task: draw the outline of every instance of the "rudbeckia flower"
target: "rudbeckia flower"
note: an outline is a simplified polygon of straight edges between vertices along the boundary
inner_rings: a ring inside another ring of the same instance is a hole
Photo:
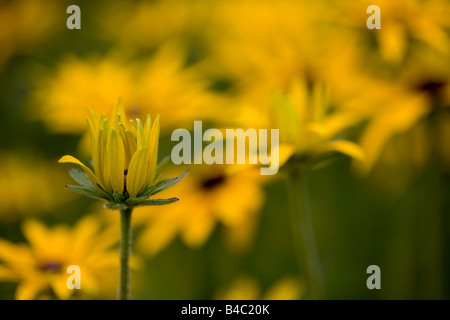
[[[315,167],[323,164],[333,156],[337,154],[343,154],[360,161],[364,160],[364,155],[360,146],[353,142],[344,138],[343,132],[360,121],[360,116],[350,111],[335,110],[330,102],[329,86],[320,83],[308,84],[306,79],[299,77],[292,81],[287,90],[274,94],[272,99],[264,104],[256,105],[251,102],[242,104],[241,113],[237,119],[237,122],[248,128],[271,128],[280,130],[280,142],[279,147],[280,167],[289,162],[300,163]]]
[[[230,250],[241,253],[250,247],[258,226],[259,212],[264,203],[265,198],[263,190],[264,184],[271,180],[266,176],[261,176],[258,168],[254,169],[238,170],[241,165],[199,165],[192,166],[185,182],[174,187],[174,191],[178,194],[183,194],[183,202],[164,207],[156,212],[147,207],[138,208],[135,217],[137,223],[142,223],[144,227],[137,241],[137,245],[142,252],[151,255],[155,255],[161,251],[179,236],[182,242],[191,248],[197,248],[203,246],[210,238],[214,230],[219,227],[223,230],[226,242]]]
[[[262,291],[260,283],[252,277],[248,276],[240,276],[234,280],[226,290],[220,290],[217,295],[217,300],[297,300],[302,298],[303,292],[303,288],[299,284],[297,278],[290,276],[284,276],[275,282],[264,292]]]
[[[59,225],[48,227],[37,220],[32,219],[24,221],[22,228],[27,244],[13,243],[5,239],[0,239],[0,282],[17,282],[18,284],[14,297],[19,300],[40,299],[73,299],[91,297],[109,297],[117,285],[114,280],[119,268],[116,249],[117,239],[109,229],[104,229],[102,223],[92,214],[81,219],[72,228],[65,225]],[[66,271],[71,264],[79,267],[81,271],[81,289],[68,289],[67,282],[70,274]],[[133,267],[139,266],[138,260],[132,260]]]
[[[184,175],[174,178],[166,179],[156,183],[157,171],[158,146],[160,127],[160,119],[158,115],[152,124],[149,114],[144,124],[138,119],[126,121],[122,99],[118,99],[110,124],[104,115],[100,116],[91,109],[91,118],[87,119],[90,135],[92,158],[94,171],[72,156],[66,155],[59,160],[60,163],[70,163],[79,165],[85,171],[71,170],[71,176],[82,186],[65,186],[69,189],[87,196],[106,200],[110,202],[106,207],[112,209],[124,209],[142,205],[158,205],[167,204],[179,200],[179,198],[159,199],[146,200],[150,196],[171,186],[179,181]]]
[[[82,186],[65,186],[69,189],[90,197],[107,200],[106,208],[120,210],[121,222],[121,260],[119,299],[128,299],[130,278],[128,261],[130,253],[131,235],[131,216],[133,208],[137,206],[160,205],[168,204],[179,200],[179,198],[159,199],[148,200],[149,197],[176,184],[187,172],[178,177],[162,180],[156,183],[159,133],[160,131],[159,116],[154,120],[153,125],[148,115],[144,124],[138,119],[126,121],[123,102],[119,97],[110,123],[104,115],[100,116],[95,112],[91,110],[91,118],[87,120],[89,128],[92,156],[93,171],[76,158],[66,155],[59,160],[60,163],[72,163],[81,166],[84,172],[77,170],[72,170],[71,175]]]

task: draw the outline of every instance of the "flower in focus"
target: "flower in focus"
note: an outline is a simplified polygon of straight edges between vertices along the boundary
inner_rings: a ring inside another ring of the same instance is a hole
[[[180,184],[174,187],[174,192],[183,194],[183,203],[177,203],[162,208],[156,212],[145,207],[137,209],[134,220],[145,225],[137,244],[141,251],[153,255],[160,251],[179,235],[184,243],[190,247],[199,247],[207,241],[218,223],[224,227],[226,238],[231,249],[238,251],[245,250],[250,244],[257,226],[258,214],[264,200],[264,193],[262,187],[267,178],[259,174],[259,169],[233,171],[235,166],[215,165],[204,165],[200,166],[192,166],[189,174],[186,178],[186,183]]]
[[[167,204],[179,200],[178,198],[145,200],[150,196],[178,182],[182,177],[163,180],[156,184],[159,134],[160,130],[159,115],[152,124],[149,114],[143,125],[140,119],[126,121],[123,103],[121,99],[117,102],[110,124],[104,115],[100,116],[95,112],[91,111],[91,119],[88,119],[92,157],[94,171],[72,156],[63,156],[58,162],[63,163],[72,163],[81,166],[84,172],[71,170],[72,177],[83,186],[66,186],[71,190],[92,197],[111,201],[105,206],[112,209],[120,209],[142,205],[154,205]]]
[[[36,220],[26,220],[23,225],[23,232],[29,244],[16,244],[0,238],[0,280],[4,282],[19,282],[15,295],[15,299],[64,299],[89,297],[109,296],[111,291],[114,292],[117,285],[115,281],[119,265],[117,257],[117,251],[113,248],[117,241],[113,233],[103,230],[99,221],[92,216],[87,216],[82,219],[72,228],[62,225],[48,227]],[[81,290],[68,290],[67,283],[69,275],[66,268],[71,265],[77,265],[80,269]]]

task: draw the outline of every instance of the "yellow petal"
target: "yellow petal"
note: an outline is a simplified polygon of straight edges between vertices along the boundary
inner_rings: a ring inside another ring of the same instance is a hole
[[[65,155],[57,162],[62,163],[69,163],[76,164],[80,166],[81,166],[85,173],[86,173],[93,184],[95,186],[101,190],[98,186],[104,187],[100,182],[99,180],[92,171],[91,169],[90,169],[77,159],[69,155]]]
[[[267,300],[297,300],[301,298],[302,292],[302,288],[300,287],[298,279],[289,276],[283,278],[270,287],[265,294],[264,299]]]
[[[28,280],[23,282],[17,287],[15,295],[16,300],[31,300],[33,299],[45,288],[46,284],[43,280],[39,279],[36,279],[32,280]]]
[[[104,186],[104,175],[103,173],[104,169],[104,165],[105,149],[106,137],[103,130],[100,130],[97,139],[97,147],[96,147],[98,155],[97,163],[96,165],[94,161],[94,170],[99,170],[97,171],[99,172],[95,171],[95,172],[98,178],[103,184]],[[98,169],[95,168],[98,167]]]
[[[100,161],[99,157],[98,138],[98,133],[95,129],[94,125],[90,119],[87,119],[89,129],[90,137],[90,141],[92,158],[94,169],[94,173],[98,175],[101,171]]]
[[[135,136],[133,135],[131,131],[127,130],[125,131],[126,137],[126,144],[127,160],[125,164],[125,166],[128,170],[129,164],[130,162],[132,157],[135,153],[137,149],[137,144]]]
[[[346,155],[357,160],[363,160],[364,158],[364,152],[360,146],[350,141],[346,140],[339,140],[335,141],[332,141],[327,143],[322,151],[322,152],[335,151]]]
[[[146,120],[144,126],[144,133],[147,140],[148,141],[150,141],[150,137],[152,126],[151,122],[151,118],[149,114],[147,114]]]
[[[154,179],[156,174],[156,170],[158,155],[159,140],[160,128],[160,116],[158,115],[155,120],[152,127],[149,140],[149,151],[150,157],[147,181],[147,185],[148,184],[152,183]]]
[[[291,157],[295,152],[295,146],[291,144],[283,144],[279,145],[279,166],[282,167]]]
[[[145,149],[138,150],[133,156],[131,160],[127,175],[127,190],[131,198],[136,197],[139,192],[145,186],[147,178],[148,165],[149,159],[149,152],[148,148],[143,148]]]
[[[103,158],[101,162],[102,168],[102,175],[103,179],[102,181],[106,191],[109,193],[112,193],[111,179],[110,174],[110,170],[108,166],[107,167],[108,152],[107,148],[110,137],[110,132],[112,131],[108,128],[104,131],[103,132],[103,136],[102,140],[103,140],[100,147],[101,151],[103,154]]]
[[[146,142],[146,140],[144,128],[140,119],[136,119],[137,126],[137,130],[136,134],[137,138],[137,149],[139,150],[147,147]]]
[[[326,88],[325,86],[320,84],[315,84],[312,90],[312,92],[311,103],[313,107],[312,109],[313,117],[312,121],[317,122],[321,120],[323,120],[322,119],[326,113],[327,109],[327,97],[328,93]]]
[[[110,179],[110,183],[113,190],[122,193],[124,185],[124,149],[123,144],[116,130],[112,129],[109,136],[106,147],[106,157],[105,162],[106,170]]]
[[[119,97],[117,102],[114,107],[113,111],[111,115],[111,120],[113,124],[116,116],[116,115],[120,115],[120,117],[123,123],[125,123],[127,122],[126,117],[123,100],[121,99],[123,98]]]
[[[15,272],[14,272],[8,268],[5,267],[0,265],[0,281],[5,282],[16,282],[20,280],[22,278]]]
[[[100,123],[100,117],[96,111],[91,108],[89,111],[90,111],[92,121],[93,125],[94,128],[96,132],[98,132]]]
[[[395,64],[399,63],[403,60],[407,47],[407,41],[406,43],[407,36],[406,32],[405,27],[402,23],[398,22],[390,22],[388,26],[384,26],[382,31],[376,33],[381,55],[387,61]]]
[[[70,298],[73,293],[73,290],[69,289],[67,286],[67,278],[71,275],[67,274],[55,274],[49,279],[49,283],[55,294],[59,299],[66,300]]]
[[[108,137],[109,135],[110,130],[110,126],[108,120],[105,118],[103,118],[102,125],[101,123],[102,127],[102,128],[105,133],[105,137]]]

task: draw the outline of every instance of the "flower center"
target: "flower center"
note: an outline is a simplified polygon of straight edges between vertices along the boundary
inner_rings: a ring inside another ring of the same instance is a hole
[[[210,191],[211,190],[216,188],[224,183],[226,179],[226,177],[222,175],[203,181],[202,185],[203,189]]]
[[[434,104],[437,105],[441,104],[444,101],[442,101],[446,83],[445,81],[437,80],[429,80],[421,83],[416,86],[416,89],[427,94],[431,99]]]
[[[41,270],[46,271],[60,271],[62,267],[62,264],[59,263],[54,261],[52,261],[45,263],[41,268]]]

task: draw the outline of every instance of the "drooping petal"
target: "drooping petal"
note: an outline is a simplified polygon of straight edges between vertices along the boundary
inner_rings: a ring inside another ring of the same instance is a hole
[[[106,170],[110,179],[110,183],[113,191],[116,191],[122,194],[124,186],[124,149],[122,141],[119,137],[118,133],[115,129],[111,129],[108,139],[106,147],[106,155],[105,164]]]
[[[133,156],[131,160],[127,175],[127,190],[131,198],[133,198],[137,196],[140,190],[144,188],[146,183],[147,177],[149,157],[149,152],[148,148],[143,148],[145,149],[138,150]]]
[[[86,173],[93,184],[95,186],[100,190],[102,189],[97,186],[99,186],[104,187],[99,180],[91,170],[80,161],[72,156],[68,155],[66,155],[57,161],[60,163],[69,163],[76,164],[80,166],[81,166],[85,173]]]

